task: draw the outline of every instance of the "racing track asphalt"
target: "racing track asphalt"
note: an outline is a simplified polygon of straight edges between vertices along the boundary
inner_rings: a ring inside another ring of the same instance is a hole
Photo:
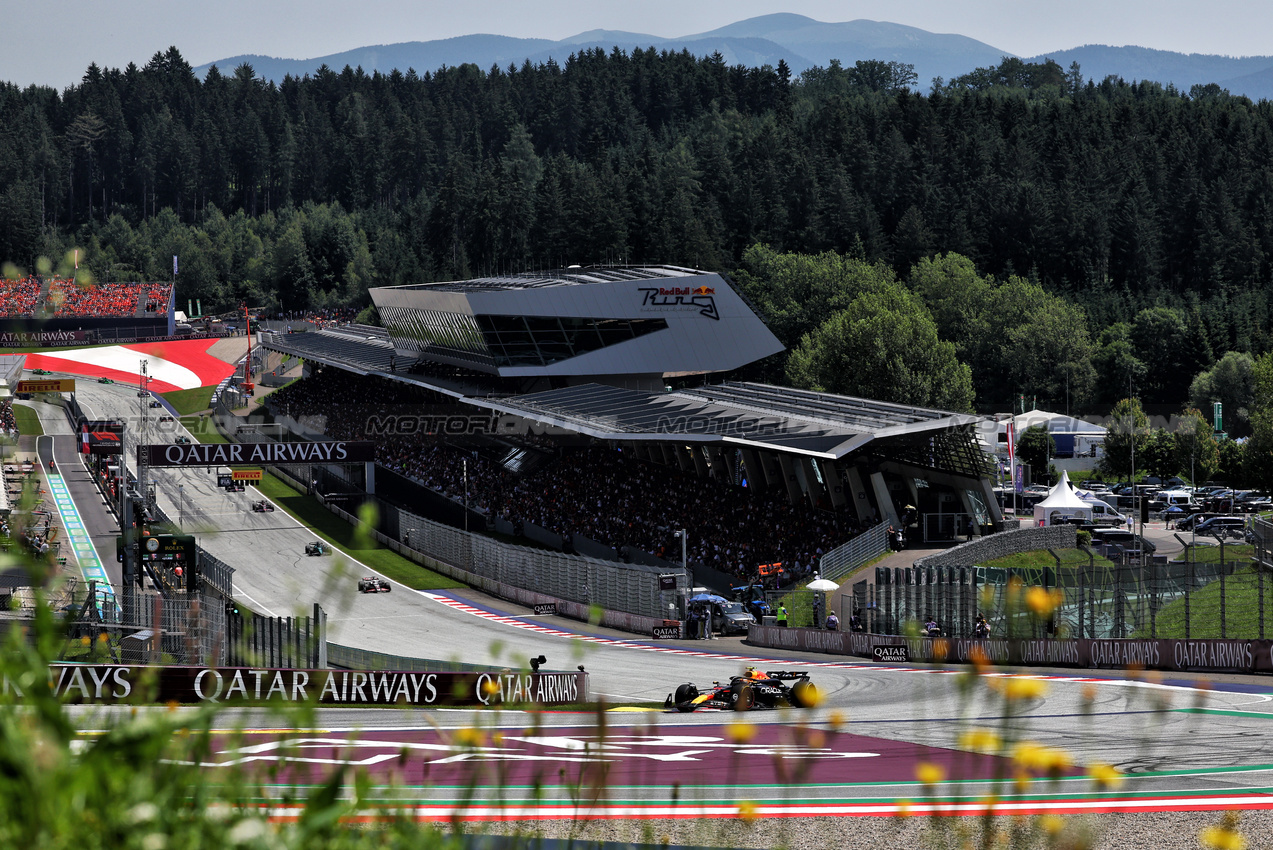
[[[1081,765],[1101,760],[1133,775],[1114,798],[1097,799],[1088,779],[1068,779],[1057,785],[1033,783],[1026,790],[1032,810],[1096,807],[1123,810],[1258,808],[1273,805],[1266,775],[1273,767],[1273,750],[1268,734],[1273,718],[1273,683],[1266,679],[1227,677],[1231,690],[1194,688],[1187,677],[1179,684],[1156,684],[1066,670],[1031,671],[1048,678],[1048,694],[1022,702],[1007,714],[1002,699],[966,674],[915,667],[879,667],[863,661],[748,648],[739,641],[656,643],[631,636],[554,617],[536,617],[523,608],[470,591],[422,594],[397,585],[391,594],[357,595],[354,582],[364,569],[339,557],[305,557],[303,547],[315,537],[283,511],[257,515],[248,508],[256,493],[224,494],[202,470],[156,471],[160,501],[177,517],[177,484],[184,484],[186,528],[197,526],[201,544],[237,569],[235,583],[243,596],[266,614],[305,614],[316,601],[328,611],[331,641],[392,654],[521,667],[531,655],[546,655],[548,670],[586,666],[592,692],[615,704],[660,702],[679,682],[723,680],[751,661],[768,668],[808,669],[826,698],[822,708],[809,712],[752,712],[749,722],[780,725],[791,736],[800,725],[832,732],[831,711],[847,715],[834,744],[872,752],[900,745],[934,747],[950,753],[947,762],[973,758],[959,753],[959,734],[973,728],[999,729],[1007,737],[1063,748]],[[881,756],[855,758],[856,780],[819,782],[816,763],[804,782],[750,787],[741,771],[726,772],[719,781],[679,787],[667,783],[685,772],[647,771],[656,781],[624,787],[614,817],[664,817],[675,786],[687,817],[712,802],[735,801],[703,813],[732,817],[741,797],[758,800],[761,815],[875,814],[896,811],[894,801],[924,796],[911,780],[874,781]],[[318,718],[333,736],[350,729],[427,745],[421,729],[499,722],[521,730],[532,721],[524,714],[324,708]],[[728,738],[720,725],[732,715],[646,712],[606,715],[610,734],[643,735],[653,720],[662,735]],[[117,385],[90,385],[80,396],[91,416],[130,415],[136,410],[135,390]],[[442,816],[459,792],[433,783],[411,800],[443,807],[419,811],[422,817]],[[558,738],[589,735],[594,715],[544,713],[543,723],[572,730]],[[229,711],[251,727],[274,727],[278,720],[264,711]],[[940,789],[979,801],[988,791],[982,780]],[[570,806],[518,811],[517,815],[572,819],[579,813]],[[498,791],[502,803],[518,803],[517,791]],[[95,708],[88,716],[109,717],[110,712]],[[502,816],[486,810],[478,818]],[[1199,813],[1199,824],[1215,819]]]

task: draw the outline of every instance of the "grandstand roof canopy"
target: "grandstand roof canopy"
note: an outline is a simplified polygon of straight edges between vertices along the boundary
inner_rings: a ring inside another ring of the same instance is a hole
[[[969,426],[980,420],[975,416],[760,384],[731,382],[672,392],[649,392],[591,383],[525,394],[503,395],[466,383],[464,377],[448,378],[389,371],[389,358],[394,348],[382,329],[356,327],[299,334],[262,334],[264,347],[364,375],[374,375],[435,390],[478,407],[558,427],[600,439],[620,441],[667,441],[746,446],[838,459],[883,438],[920,439],[942,431]]]
[[[701,275],[700,271],[672,266],[608,266],[604,267],[574,267],[547,272],[517,273],[484,277],[459,281],[401,285],[393,288],[399,290],[419,290],[439,292],[471,292],[493,290],[519,290],[613,282],[675,278]]]

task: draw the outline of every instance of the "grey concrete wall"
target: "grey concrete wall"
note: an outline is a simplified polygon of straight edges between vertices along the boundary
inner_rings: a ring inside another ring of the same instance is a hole
[[[1077,528],[1070,524],[1045,527],[1029,527],[1006,531],[982,537],[914,561],[916,567],[959,566],[970,566],[994,559],[1024,552],[1050,548],[1054,549],[1075,548],[1077,541]]]

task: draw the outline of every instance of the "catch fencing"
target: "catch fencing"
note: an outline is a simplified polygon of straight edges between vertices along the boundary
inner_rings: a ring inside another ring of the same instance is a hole
[[[993,637],[1032,638],[1061,637],[1099,639],[1130,638],[1262,638],[1273,631],[1273,622],[1265,622],[1273,610],[1273,574],[1253,561],[1181,561],[1123,565],[1094,563],[1089,564],[1007,569],[966,566],[877,568],[874,585],[855,589],[854,606],[861,609],[867,630],[877,634],[908,634],[931,617],[948,637],[974,637],[978,613],[987,619]],[[1035,597],[1036,611],[1031,612],[1031,588],[1041,588],[1053,596],[1051,602]]]
[[[888,529],[887,524],[882,522],[822,556],[819,561],[819,571],[822,578],[837,582],[847,577],[866,564],[889,551]]]
[[[372,532],[379,542],[408,556],[413,552],[501,585],[524,589],[552,598],[660,621],[669,615],[670,594],[660,590],[660,575],[681,574],[679,567],[617,562],[510,544],[440,523],[377,500],[380,527],[396,533]],[[271,471],[305,489],[318,468],[300,467],[272,467]],[[327,509],[354,525],[362,520],[320,495]],[[689,585],[683,576],[677,583],[683,588]]]
[[[500,584],[531,590],[554,598],[655,619],[666,617],[668,600],[659,588],[659,576],[669,572],[666,567],[615,562],[510,544],[458,529],[403,511],[398,512],[398,526],[402,536],[410,541],[409,549]],[[355,517],[329,504],[330,509],[348,521],[357,522]]]
[[[226,636],[227,642],[226,665],[231,666],[278,668],[320,669],[328,666],[327,645],[324,638],[326,617],[320,606],[315,603],[313,616],[293,617],[263,617],[244,611],[235,611],[228,614]]]

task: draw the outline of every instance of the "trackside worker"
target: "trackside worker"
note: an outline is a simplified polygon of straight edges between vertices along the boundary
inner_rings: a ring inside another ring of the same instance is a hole
[[[787,611],[784,604],[780,604],[778,610],[776,618],[776,623],[778,627],[788,627],[788,618]]]

